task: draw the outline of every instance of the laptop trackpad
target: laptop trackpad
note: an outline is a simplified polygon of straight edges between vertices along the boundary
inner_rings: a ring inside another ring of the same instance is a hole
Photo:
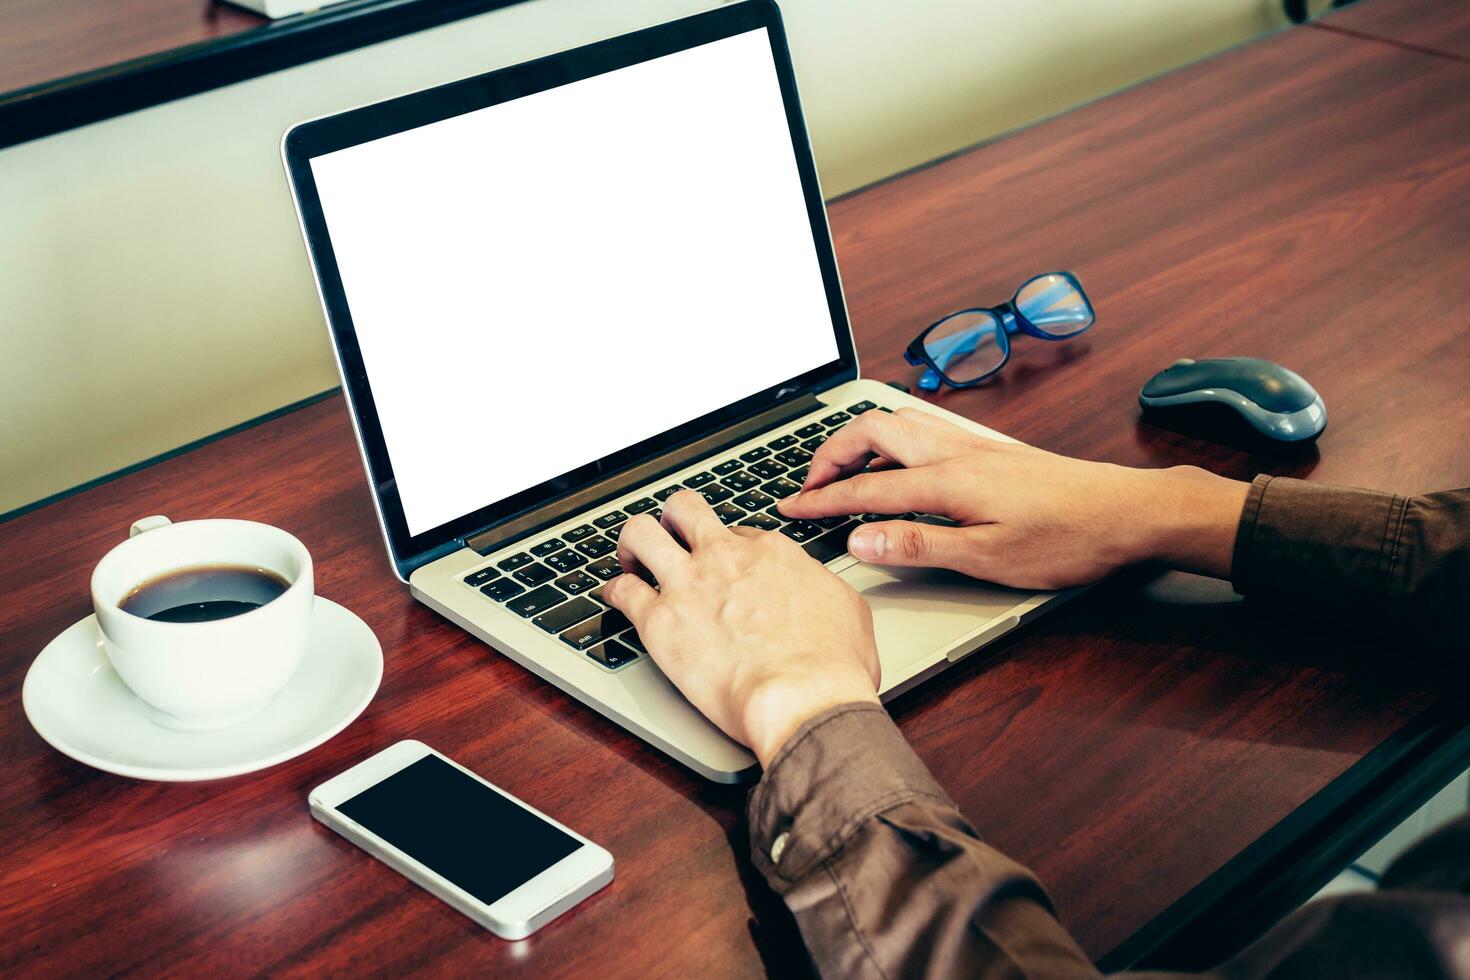
[[[984,625],[1010,612],[1017,604],[1035,593],[1001,588],[950,571],[891,568],[858,563],[839,572],[839,576],[860,592],[872,609],[878,649],[886,675],[897,677],[904,666],[949,648]]]

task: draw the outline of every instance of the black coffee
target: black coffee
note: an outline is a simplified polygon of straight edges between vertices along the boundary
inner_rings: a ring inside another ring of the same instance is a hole
[[[254,567],[234,565],[201,565],[169,572],[144,582],[132,590],[118,605],[126,612],[155,621],[182,623],[204,622],[232,617],[258,608],[283,593],[290,584],[274,572]]]

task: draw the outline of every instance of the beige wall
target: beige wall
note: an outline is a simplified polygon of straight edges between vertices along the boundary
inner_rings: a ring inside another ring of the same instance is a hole
[[[536,0],[490,14],[0,151],[0,513],[336,385],[324,328],[280,168],[277,142],[286,125],[304,118],[470,74],[712,6],[711,0]],[[829,197],[988,136],[1011,129],[1257,35],[1281,22],[1278,0],[909,0],[788,0],[783,4],[824,189]]]

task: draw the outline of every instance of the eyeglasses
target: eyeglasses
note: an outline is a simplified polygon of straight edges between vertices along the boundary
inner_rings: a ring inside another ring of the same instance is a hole
[[[958,388],[975,386],[1001,369],[1010,356],[1010,336],[1018,331],[1048,341],[1068,340],[1088,330],[1096,320],[1093,308],[1076,276],[1064,271],[1039,275],[1022,284],[1010,301],[993,308],[973,308],[955,312],[930,325],[909,344],[903,357],[910,364],[926,368],[917,385],[924,391],[937,391],[942,383]]]

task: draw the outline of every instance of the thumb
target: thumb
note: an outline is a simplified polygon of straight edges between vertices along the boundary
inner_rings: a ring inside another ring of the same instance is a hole
[[[848,550],[853,556],[870,563],[904,567],[935,567],[967,572],[976,565],[976,529],[905,521],[888,521],[865,524],[853,530],[848,540]]]

